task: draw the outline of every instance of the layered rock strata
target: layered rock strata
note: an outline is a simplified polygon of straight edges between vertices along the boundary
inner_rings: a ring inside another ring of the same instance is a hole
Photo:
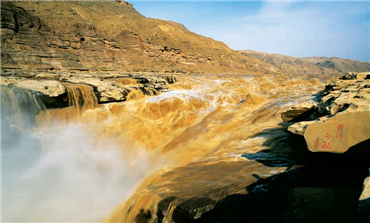
[[[14,74],[35,72],[70,71],[88,71],[92,72],[105,71],[150,72],[185,73],[197,72],[218,73],[265,73],[274,72],[269,68],[273,66],[256,59],[246,57],[231,49],[223,43],[191,32],[182,25],[174,22],[147,18],[135,10],[132,4],[122,1],[62,2],[23,2],[15,1],[13,2],[1,2],[1,68],[2,74]]]

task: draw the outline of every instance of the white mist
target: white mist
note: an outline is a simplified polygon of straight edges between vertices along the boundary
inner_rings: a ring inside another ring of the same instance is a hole
[[[41,129],[36,132],[20,134],[15,134],[14,140],[10,139],[13,134],[2,133],[3,141],[11,142],[11,146],[2,143],[2,172],[3,180],[2,185],[3,189],[2,206],[3,222],[90,222],[103,221],[114,210],[115,206],[124,201],[132,193],[134,188],[150,169],[146,158],[142,156],[136,160],[125,160],[125,155],[121,146],[109,139],[94,136],[88,132],[83,125],[68,125],[60,128],[56,126],[51,128]],[[141,164],[133,173],[129,167],[132,162]]]

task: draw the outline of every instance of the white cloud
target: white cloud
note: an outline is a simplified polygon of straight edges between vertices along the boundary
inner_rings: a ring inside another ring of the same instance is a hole
[[[336,56],[369,61],[369,23],[365,20],[353,21],[358,17],[368,14],[368,9],[363,4],[339,3],[307,3],[287,2],[283,3],[269,2],[264,2],[262,7],[258,13],[254,15],[247,15],[241,18],[235,18],[231,21],[225,21],[224,23],[200,28],[199,32],[206,35],[225,42],[233,49],[248,49],[273,53],[280,53],[295,56]]]

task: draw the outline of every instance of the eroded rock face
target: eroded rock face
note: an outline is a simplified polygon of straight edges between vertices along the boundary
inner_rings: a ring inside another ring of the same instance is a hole
[[[101,2],[36,2],[2,1],[1,6],[1,69],[4,74],[12,74],[44,71],[44,72],[61,70],[66,71],[110,71],[147,72],[186,73],[195,72],[262,73],[270,72],[272,66],[256,59],[245,57],[229,48],[223,43],[192,33],[182,25],[177,23],[147,18],[136,11],[132,5],[123,1],[121,3],[113,1]]]
[[[125,101],[130,92],[137,91],[141,91],[145,95],[156,95],[162,92],[168,91],[167,84],[175,83],[178,79],[174,76],[164,75],[165,76],[157,75],[140,75],[136,74],[134,75],[128,74],[130,75],[117,75],[103,76],[85,75],[81,77],[80,75],[71,77],[67,79],[68,82],[82,84],[87,84],[93,86],[96,90],[98,92],[99,102]]]
[[[177,76],[167,75],[121,74],[44,74],[43,73],[33,75],[32,79],[14,78],[9,78],[3,77],[1,81],[2,85],[14,86],[32,91],[39,95],[46,105],[51,105],[48,107],[63,107],[68,106],[67,100],[67,93],[65,85],[72,84],[79,84],[91,86],[93,88],[99,103],[103,103],[119,101],[125,101],[133,97],[130,93],[141,92],[142,95],[156,95],[169,90],[168,89],[167,84],[171,84],[177,82],[178,80]]]
[[[342,77],[337,81],[331,84],[327,85],[320,102],[316,108],[317,111],[310,116],[307,121],[300,122],[293,125],[287,129],[293,133],[299,134],[304,136],[309,150],[313,152],[325,152],[344,153],[350,148],[370,138],[370,80],[367,74],[350,74]]]

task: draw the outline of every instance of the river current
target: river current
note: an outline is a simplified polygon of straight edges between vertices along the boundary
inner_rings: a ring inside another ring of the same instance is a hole
[[[13,87],[1,87],[2,130],[1,134],[2,192],[3,221],[9,222],[135,222],[144,216],[148,222],[158,222],[156,214],[159,201],[165,199],[172,200],[162,222],[171,222],[174,206],[194,197],[205,197],[218,201],[231,194],[245,193],[245,187],[258,180],[257,176],[263,178],[282,172],[295,162],[289,156],[289,152],[285,147],[290,134],[284,130],[280,114],[293,106],[315,104],[315,94],[321,90],[329,78],[303,76],[201,75],[181,75],[177,83],[168,85],[169,91],[156,96],[142,96],[123,102],[99,104],[91,87],[83,85],[65,84],[70,102],[70,107],[55,109],[46,109],[36,93]]]

